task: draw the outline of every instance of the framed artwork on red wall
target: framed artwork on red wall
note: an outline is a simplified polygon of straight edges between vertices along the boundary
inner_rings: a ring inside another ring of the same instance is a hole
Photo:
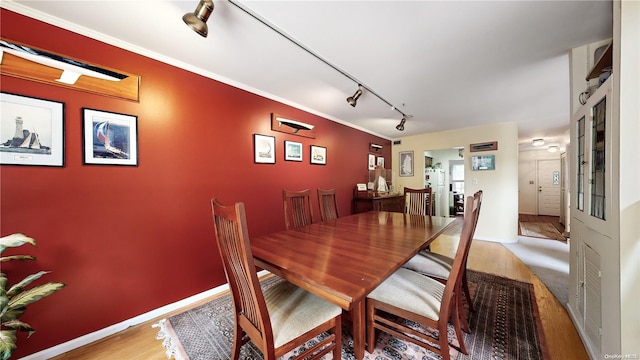
[[[0,97],[0,165],[17,165],[64,166],[64,103],[20,95],[1,92]]]
[[[276,160],[275,155],[275,136],[270,136],[258,134],[254,134],[254,163],[275,164]]]
[[[137,116],[123,114],[104,111],[86,108],[82,108],[83,122],[83,164],[112,165],[123,165],[138,166]]]
[[[311,145],[310,148],[310,162],[311,164],[326,165],[327,163],[327,151],[326,147]]]
[[[298,142],[289,141],[285,141],[285,160],[292,161],[300,161],[300,163],[303,159],[303,154],[302,143]]]

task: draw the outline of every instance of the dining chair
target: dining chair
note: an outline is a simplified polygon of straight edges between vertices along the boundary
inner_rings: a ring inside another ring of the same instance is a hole
[[[447,334],[449,319],[451,319],[459,344],[459,350],[465,354],[469,354],[461,337],[460,320],[456,297],[461,290],[461,284],[466,251],[471,239],[474,224],[473,213],[476,209],[469,205],[465,211],[464,222],[450,275],[450,279],[446,284],[406,268],[400,268],[389,277],[367,296],[366,310],[367,342],[367,350],[370,354],[375,346],[376,330],[382,331],[410,342],[441,355],[443,360],[450,360],[450,345]],[[438,334],[418,332],[411,328],[411,322],[427,326],[437,330]],[[468,204],[472,204],[473,197],[468,196]]]
[[[403,267],[417,272],[430,277],[444,283],[449,279],[454,259],[444,255],[427,251],[422,251],[409,260]],[[466,268],[469,249],[475,232],[482,202],[483,191],[480,190],[473,194],[473,207],[476,209],[473,213],[473,225],[471,233],[471,239],[465,254],[462,279],[462,291],[465,295],[468,308],[471,312],[475,311],[473,305],[469,289]],[[459,310],[462,320],[462,329],[468,333],[470,332],[467,320],[466,312],[462,303],[461,293],[459,297]]]
[[[406,209],[405,213],[413,215],[432,215],[431,210],[432,188],[430,187],[423,189],[413,189],[404,187],[404,192],[406,200]]]
[[[310,197],[311,192],[310,188],[305,190],[298,191],[282,190],[283,198],[283,203],[286,229],[296,228],[314,223],[313,222],[313,216]]]
[[[339,215],[336,198],[336,193],[335,189],[327,189],[329,190],[321,189],[317,189],[318,199],[320,210],[321,218],[322,222],[339,218]]]
[[[260,349],[265,359],[274,360],[295,349],[305,345],[302,352],[294,358],[306,358],[319,359],[332,351],[334,359],[341,359],[341,308],[286,281],[282,281],[264,290],[260,286],[252,253],[248,233],[244,203],[240,202],[229,206],[222,205],[216,198],[211,200],[216,239],[233,301],[235,326],[231,359],[235,360],[239,358],[241,346],[250,340]],[[318,337],[323,334],[329,334],[324,337]]]

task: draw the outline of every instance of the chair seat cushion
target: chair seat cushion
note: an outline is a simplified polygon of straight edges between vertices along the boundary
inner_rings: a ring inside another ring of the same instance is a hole
[[[274,347],[277,348],[294,339],[304,333],[341,314],[343,310],[338,306],[333,304],[301,288],[286,281],[283,281],[263,291],[272,326],[274,338]]]
[[[442,283],[423,275],[405,268],[400,268],[369,294],[369,298],[394,306],[437,321],[439,319],[440,307],[445,287]]]
[[[403,267],[420,273],[430,277],[444,280],[448,279],[453,263],[453,259],[449,257],[440,254],[424,251],[416,255],[403,265]]]

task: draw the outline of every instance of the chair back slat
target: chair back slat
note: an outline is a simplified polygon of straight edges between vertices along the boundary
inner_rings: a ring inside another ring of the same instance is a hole
[[[329,190],[321,189],[317,189],[318,197],[320,208],[321,219],[323,222],[339,218],[339,216],[336,197],[336,193],[335,189],[327,189]]]
[[[241,323],[245,324],[249,323],[252,328],[242,328],[260,348],[264,344],[273,343],[273,336],[266,304],[257,275],[249,241],[244,204],[240,202],[232,206],[224,206],[215,199],[211,199],[216,239],[233,300],[236,320]]]
[[[431,210],[432,188],[430,187],[423,189],[413,189],[404,187],[404,191],[406,204],[406,208],[405,213],[412,215],[432,215]]]
[[[283,203],[286,229],[297,228],[303,226],[308,225],[313,223],[313,214],[311,208],[311,203],[310,198],[311,190],[307,189],[308,190],[296,191],[283,190]]]

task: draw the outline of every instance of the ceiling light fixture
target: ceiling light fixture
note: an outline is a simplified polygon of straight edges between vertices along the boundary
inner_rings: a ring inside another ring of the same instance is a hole
[[[559,149],[560,148],[556,145],[552,145],[548,147],[547,151],[553,153],[557,152]]]
[[[358,88],[356,92],[355,92],[353,96],[347,98],[346,101],[353,107],[354,107],[358,104],[357,103],[358,98],[362,95],[362,87],[359,83],[358,85]]]
[[[353,95],[354,100],[357,100],[356,94],[365,90],[369,93],[375,96],[387,105],[391,107],[392,111],[396,111],[401,114],[406,121],[407,115],[381,96],[353,76],[333,64],[302,44],[292,37],[246,7],[235,0],[229,0],[230,5],[231,4],[260,22],[292,43],[332,68],[358,85],[358,91]],[[351,105],[355,107],[355,102]],[[349,104],[352,103],[348,100]]]
[[[213,0],[200,0],[200,1],[194,13],[189,13],[185,14],[182,18],[185,23],[198,34],[206,38],[208,34],[208,27],[206,23],[214,8]]]
[[[540,146],[544,145],[545,143],[545,141],[543,139],[539,138],[540,139],[535,139],[532,141],[532,145],[537,147]]]
[[[404,125],[407,119],[406,116],[403,116],[400,122],[396,127],[397,130],[400,131],[404,131]]]

